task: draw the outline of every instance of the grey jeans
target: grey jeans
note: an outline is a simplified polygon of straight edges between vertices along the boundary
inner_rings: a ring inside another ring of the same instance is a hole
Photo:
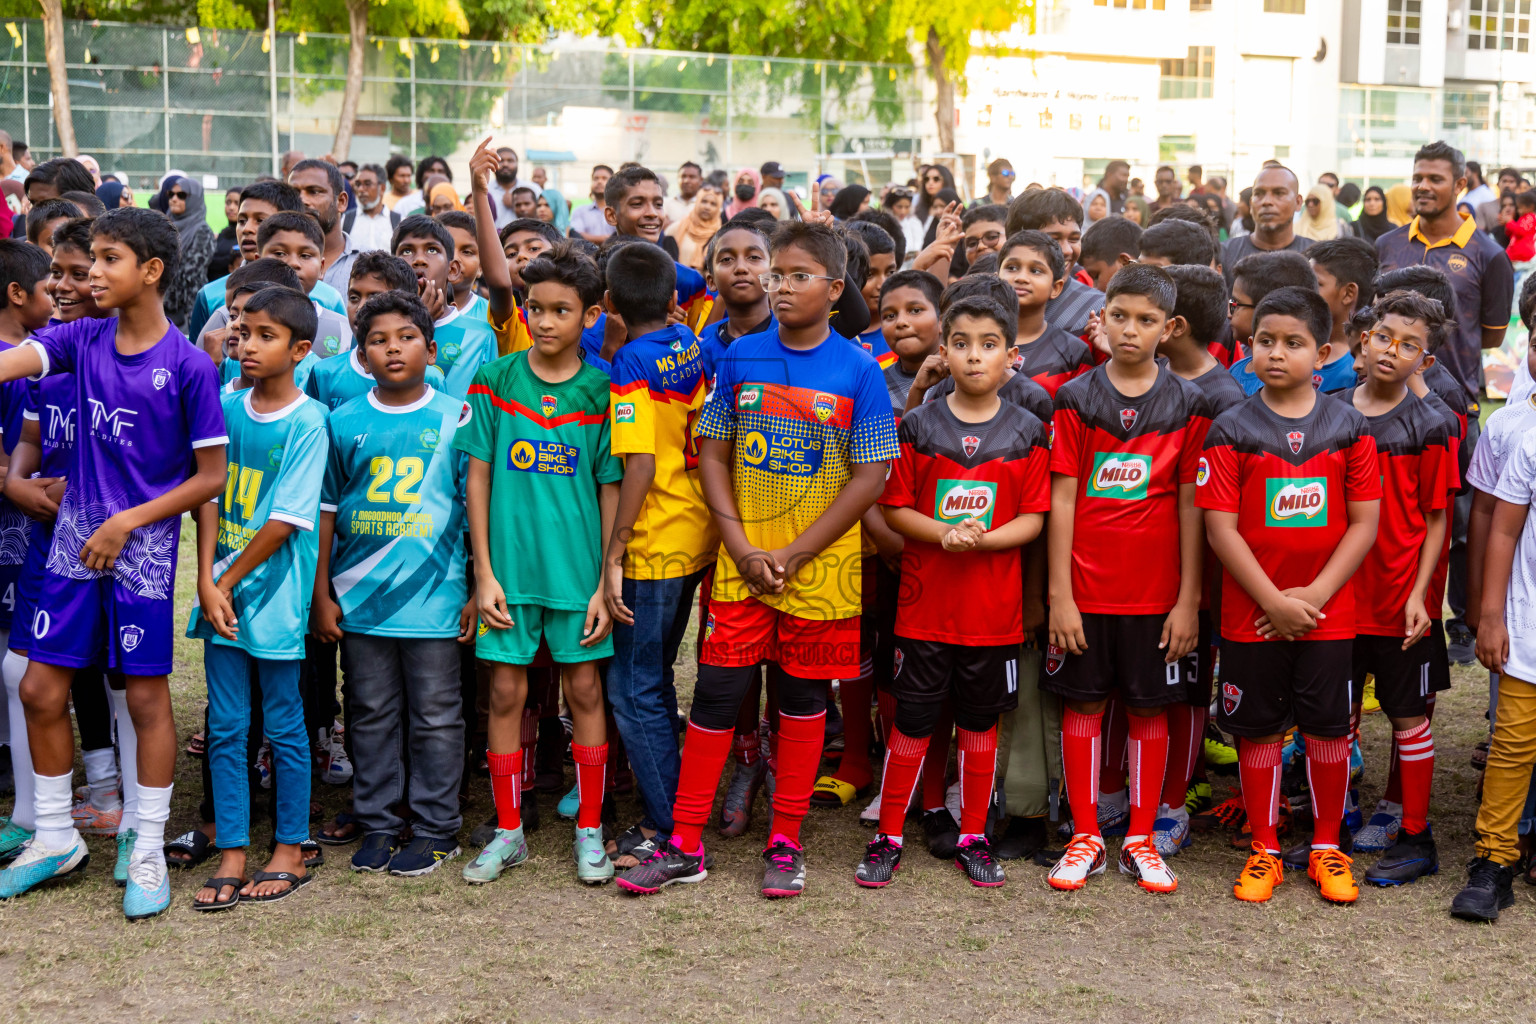
[[[459,645],[455,638],[398,638],[345,633],[341,643],[341,660],[351,694],[347,726],[353,750],[354,814],[362,831],[399,834],[405,823],[395,809],[408,793],[415,835],[451,839],[463,825],[457,798],[464,764]]]

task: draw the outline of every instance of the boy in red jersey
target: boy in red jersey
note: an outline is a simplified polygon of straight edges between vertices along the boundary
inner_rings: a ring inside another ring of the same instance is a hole
[[[1047,321],[1045,311],[1048,303],[1060,294],[1065,282],[1066,264],[1060,248],[1051,237],[1039,231],[1024,230],[1007,237],[999,254],[998,277],[1013,288],[1018,297],[1018,359],[1014,368],[1042,385],[1053,398],[1058,388],[1067,381],[1085,373],[1094,365],[1087,343]]]
[[[1255,308],[1252,364],[1263,383],[1259,396],[1221,414],[1209,431],[1199,469],[1198,505],[1206,511],[1207,540],[1223,566],[1219,708],[1223,729],[1240,737],[1239,776],[1253,839],[1247,864],[1233,888],[1241,901],[1264,902],[1283,879],[1277,829],[1283,734],[1293,722],[1305,737],[1308,775],[1314,808],[1314,834],[1307,872],[1330,902],[1352,902],[1359,893],[1337,841],[1349,782],[1351,657],[1356,631],[1352,577],[1375,541],[1381,494],[1376,451],[1363,416],[1352,407],[1317,393],[1311,377],[1327,361],[1331,319],[1326,302],[1313,290],[1287,286],[1271,293]]]
[[[1161,795],[1168,740],[1166,706],[1185,700],[1180,661],[1197,643],[1203,543],[1194,498],[1197,460],[1210,417],[1204,392],[1156,361],[1157,348],[1168,336],[1177,290],[1164,270],[1139,264],[1121,270],[1110,283],[1103,320],[1110,348],[1110,360],[1059,389],[1054,420],[1052,510],[1049,531],[1049,646],[1041,688],[1063,697],[1063,765],[1075,833],[1047,880],[1055,889],[1076,890],[1105,868],[1105,846],[1098,827],[1099,747],[1104,708],[1117,695],[1129,711],[1130,815],[1119,867],[1150,892],[1173,892],[1178,882],[1149,839]]]
[[[890,527],[907,538],[902,557],[903,582],[896,620],[897,650],[892,690],[896,697],[895,725],[887,747],[878,832],[854,874],[858,885],[881,888],[891,882],[902,855],[902,824],[945,698],[952,698],[959,738],[962,814],[955,861],[975,886],[998,887],[1006,880],[984,831],[995,775],[998,716],[1018,703],[1017,660],[1023,634],[1020,548],[1038,536],[1050,505],[1046,432],[1035,417],[998,397],[1014,353],[1012,316],[988,298],[957,301],[945,314],[943,349],[956,390],[904,417],[899,430],[901,451],[880,502]],[[992,601],[975,602],[977,594],[993,594]]]

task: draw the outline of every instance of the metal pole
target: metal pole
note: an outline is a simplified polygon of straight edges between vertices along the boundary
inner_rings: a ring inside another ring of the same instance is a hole
[[[277,114],[278,94],[276,53],[275,18],[275,0],[267,0],[267,19],[270,102],[269,108],[271,161],[271,172],[274,176],[279,172],[280,166]]]
[[[22,36],[23,62],[23,129],[26,137],[29,141],[31,137],[30,126],[30,107],[29,84],[30,73],[29,60],[28,32],[23,27]]]
[[[171,168],[170,111],[169,100],[169,50],[168,46],[169,30],[162,29],[162,62],[161,66],[163,113],[164,172],[168,173]]]
[[[732,157],[733,135],[733,68],[734,58],[727,56],[726,81],[726,137],[725,141],[726,161],[728,167],[735,165]]]
[[[410,100],[411,108],[410,113],[411,159],[414,166],[417,160],[417,137],[418,131],[417,120],[416,76],[415,45],[411,43],[409,48]]]

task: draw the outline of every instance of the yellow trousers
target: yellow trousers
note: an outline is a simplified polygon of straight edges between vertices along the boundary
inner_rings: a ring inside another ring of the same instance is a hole
[[[1476,819],[1477,855],[1499,864],[1513,866],[1519,860],[1517,828],[1522,815],[1536,762],[1536,685],[1502,674],[1499,683],[1496,719],[1484,775],[1483,799]]]

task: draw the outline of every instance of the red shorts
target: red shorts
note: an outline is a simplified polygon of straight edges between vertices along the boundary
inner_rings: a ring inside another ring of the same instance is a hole
[[[753,598],[735,602],[711,601],[703,625],[699,663],[722,667],[750,666],[765,661],[775,663],[790,676],[806,679],[853,679],[860,674],[860,617],[856,615],[834,620],[812,620],[779,611]]]

